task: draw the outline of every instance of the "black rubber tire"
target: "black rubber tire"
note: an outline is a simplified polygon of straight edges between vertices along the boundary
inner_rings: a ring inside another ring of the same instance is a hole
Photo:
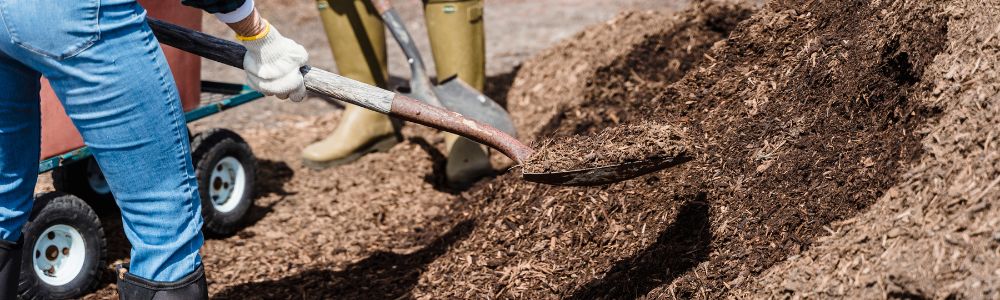
[[[102,181],[103,179],[102,172],[93,157],[84,160],[68,164],[54,169],[51,174],[54,190],[74,195],[84,200],[101,215],[107,212],[117,212],[118,208],[114,198],[110,191],[102,193],[95,190],[89,181],[88,176],[92,170],[96,172]]]
[[[210,129],[210,130],[196,134],[192,142],[192,157],[199,186],[199,193],[202,204],[202,213],[205,221],[203,230],[206,235],[220,237],[231,236],[244,226],[249,210],[253,204],[254,181],[256,172],[256,160],[248,144],[237,134],[226,129]],[[213,179],[211,177],[213,169],[224,157],[233,157],[243,166],[245,173],[245,190],[240,199],[233,199],[239,201],[235,208],[227,212],[219,211],[213,206],[209,191],[212,187]]]
[[[51,192],[36,197],[30,219],[23,229],[24,241],[21,273],[19,281],[19,299],[63,299],[80,297],[94,290],[100,281],[102,268],[106,265],[107,246],[104,232],[97,214],[82,200],[75,196],[58,192]],[[33,259],[35,243],[46,229],[57,224],[67,225],[77,230],[83,239],[84,243],[84,262],[79,274],[68,283],[58,286],[49,285],[41,280],[35,272]]]

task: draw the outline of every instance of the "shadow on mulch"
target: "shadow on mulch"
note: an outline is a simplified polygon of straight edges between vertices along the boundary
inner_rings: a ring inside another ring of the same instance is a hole
[[[519,64],[506,73],[498,74],[487,77],[485,87],[483,93],[492,99],[506,109],[508,105],[507,98],[508,93],[522,65]]]
[[[257,161],[256,187],[255,199],[259,198],[263,196],[273,194],[281,196],[286,196],[295,194],[284,189],[284,185],[294,177],[294,171],[286,162],[261,159]]]
[[[287,196],[296,194],[297,193],[285,190],[284,185],[294,177],[294,170],[284,161],[258,160],[257,165],[254,200],[270,195],[277,195],[282,200]],[[255,224],[273,211],[273,207],[282,201],[281,200],[263,205],[255,202],[249,211],[245,219],[243,226],[248,227]]]
[[[348,266],[341,271],[335,271],[321,267],[304,271],[281,279],[242,284],[224,289],[212,297],[218,299],[320,299],[332,297],[347,299],[395,299],[407,296],[418,281],[426,266],[443,254],[454,244],[466,238],[475,227],[475,221],[467,220],[457,224],[444,234],[436,238],[423,248],[410,254],[401,254],[385,251],[376,252],[365,259]]]
[[[424,181],[431,184],[435,190],[455,195],[462,192],[448,186],[445,170],[447,161],[447,157],[429,141],[422,136],[407,137],[408,142],[418,145],[423,150],[427,153],[433,163],[432,168],[432,172],[424,175]]]
[[[572,295],[569,299],[635,299],[643,296],[656,287],[672,281],[708,258],[712,236],[710,221],[710,206],[705,194],[701,193],[694,200],[684,204],[681,208],[674,223],[661,232],[655,243],[632,256],[618,261],[599,279],[588,283]],[[679,298],[687,298],[679,294]]]
[[[424,175],[424,181],[432,185],[435,190],[453,195],[459,195],[473,187],[477,183],[483,180],[490,180],[496,177],[498,173],[495,171],[474,182],[459,185],[455,184],[449,184],[447,180],[446,172],[447,156],[423,137],[417,136],[409,137],[407,141],[417,145],[428,154],[433,163],[432,168],[432,172]]]

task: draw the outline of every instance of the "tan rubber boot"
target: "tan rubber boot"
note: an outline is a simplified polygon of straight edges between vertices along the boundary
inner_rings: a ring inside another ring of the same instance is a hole
[[[386,61],[385,31],[381,20],[376,11],[368,0],[318,0],[317,5],[340,74],[346,77],[384,88],[387,86],[388,75]],[[396,127],[387,116],[345,103],[345,110],[336,130],[325,139],[306,147],[302,152],[303,161],[309,167],[320,169],[350,163],[371,152],[386,151],[401,140]]]
[[[485,79],[485,43],[483,23],[483,0],[425,0],[425,15],[436,68],[437,78],[440,80],[456,76],[478,90],[483,91]],[[449,133],[444,133],[449,158],[446,165],[446,174],[449,184],[458,186],[470,184],[493,172],[489,157],[488,148],[465,138]]]
[[[396,134],[392,122],[381,114],[352,105],[347,107],[337,128],[330,136],[305,148],[302,153],[305,164],[311,168],[320,169],[340,165],[354,161],[366,154],[373,152],[386,151],[399,142],[401,138]]]

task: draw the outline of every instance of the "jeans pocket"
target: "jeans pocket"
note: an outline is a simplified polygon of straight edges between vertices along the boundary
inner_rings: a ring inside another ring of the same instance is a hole
[[[89,48],[100,38],[99,18],[100,0],[0,0],[0,12],[4,24],[13,43],[18,46],[34,53],[58,60],[70,58]]]

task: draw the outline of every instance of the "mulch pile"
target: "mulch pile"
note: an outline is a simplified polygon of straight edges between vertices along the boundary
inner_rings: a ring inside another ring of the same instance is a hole
[[[1000,299],[1000,174],[1000,30],[1000,1],[980,1],[960,0],[939,2],[941,13],[927,16],[924,22],[947,23],[946,48],[924,72],[923,80],[930,89],[912,99],[941,110],[941,116],[920,130],[926,136],[922,142],[925,153],[869,211],[855,218],[829,225],[830,234],[816,242],[813,248],[769,270],[753,284],[740,291],[740,295],[764,298],[785,297],[866,299],[879,298],[932,299]],[[886,13],[902,13],[920,6],[906,1]]]
[[[945,47],[947,24],[937,4],[843,1],[773,1],[753,16],[745,6],[710,2],[700,3],[665,23],[646,24],[662,28],[611,61],[572,78],[568,85],[585,82],[580,98],[555,103],[543,94],[567,83],[565,76],[536,77],[527,64],[509,97],[514,116],[526,116],[518,108],[541,106],[557,109],[531,137],[588,135],[607,127],[651,120],[684,129],[688,138],[692,160],[675,168],[626,182],[593,188],[552,187],[523,182],[513,174],[506,175],[466,196],[475,225],[471,232],[428,266],[415,291],[416,297],[499,298],[628,298],[640,296],[679,298],[717,298],[752,282],[752,278],[777,263],[808,249],[816,238],[827,234],[826,225],[861,213],[888,190],[922,152],[920,132],[916,131],[939,110],[912,100],[932,88],[922,80],[926,68]],[[603,50],[576,46],[571,42],[551,52],[567,57],[602,56]],[[593,149],[602,143],[591,139],[576,144],[579,149]],[[577,67],[567,62],[562,69],[570,74]]]

